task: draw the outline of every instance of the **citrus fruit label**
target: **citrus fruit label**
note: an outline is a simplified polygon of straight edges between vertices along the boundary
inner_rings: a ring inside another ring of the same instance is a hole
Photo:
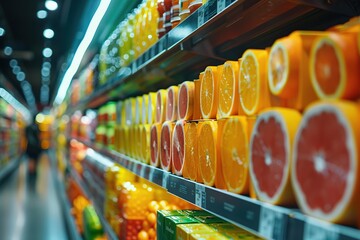
[[[194,106],[195,85],[194,82],[186,81],[180,85],[180,88],[178,98],[178,115],[180,119],[189,120],[191,120],[193,116]]]
[[[285,205],[293,204],[295,199],[292,193],[290,173],[292,146],[293,139],[300,121],[301,117],[300,113],[295,110],[280,108],[271,108],[261,113],[258,117],[253,130],[250,142],[250,172],[253,184],[257,197],[261,200],[272,204]]]
[[[184,174],[183,173],[183,169],[185,160],[185,121],[183,120],[179,120],[176,124],[173,132],[172,147],[172,154],[173,159],[172,164],[173,162],[172,168],[175,174],[180,175]]]
[[[222,70],[222,66],[217,67],[211,66],[210,66],[205,69],[204,75],[201,81],[200,92],[200,107],[201,117],[204,119],[215,119],[216,117],[218,107],[219,89],[219,83],[220,75]]]
[[[153,124],[155,121],[155,113],[157,97],[157,94],[153,92],[149,92],[151,93],[148,93],[148,116],[147,123],[149,124]]]
[[[167,91],[163,89],[162,89],[157,92],[156,101],[156,114],[155,119],[156,123],[162,123],[165,121],[166,113],[167,92]]]
[[[161,124],[157,123],[156,123],[152,125],[150,131],[150,164],[153,166],[157,167],[159,166],[160,152],[160,144],[161,128]]]
[[[267,64],[268,54],[266,50],[259,50],[249,49],[243,54],[239,74],[239,90],[240,104],[243,111],[246,115],[250,116],[255,114],[265,107],[269,105],[269,101],[267,81]]]
[[[359,171],[358,154],[359,144],[358,140],[359,136],[359,110],[356,104],[348,102],[334,102],[324,103],[320,102],[313,105],[308,108],[303,117],[296,136],[294,144],[294,165],[292,169],[292,181],[299,205],[304,212],[312,216],[333,222],[346,223],[352,223],[355,219],[354,206],[358,204],[358,200],[354,199],[354,194],[359,189],[354,187],[359,185]]]
[[[239,73],[238,75],[239,69],[239,65],[237,61],[226,61],[224,65],[220,80],[219,87],[219,101],[218,114],[218,118],[223,118],[228,117],[232,115],[236,115],[238,111],[238,101],[239,103],[238,95]]]
[[[310,58],[310,66],[311,82],[319,98],[323,99],[334,98],[332,99],[347,98],[355,98],[359,97],[360,91],[360,85],[359,81],[360,71],[359,69],[360,61],[358,52],[348,49],[352,47],[356,48],[356,40],[353,34],[343,34],[333,33],[326,36],[320,37],[313,45]]]
[[[217,122],[213,121],[207,121],[199,123],[199,141],[198,145],[199,163],[201,176],[203,181],[205,185],[214,186],[215,182],[217,167]]]
[[[248,154],[248,144],[247,121],[245,117],[231,117],[233,118],[226,119],[222,130],[221,143],[220,152],[221,150],[221,157],[223,174],[227,189],[232,192],[243,194],[248,192],[249,169]]]
[[[177,119],[177,113],[178,103],[177,105],[178,97],[178,86],[172,86],[168,88],[167,93],[167,103],[166,116],[166,120],[169,121],[173,121]]]
[[[165,171],[169,171],[171,170],[172,160],[172,137],[174,125],[171,121],[167,121],[163,123],[161,131],[160,148],[160,160],[161,168],[165,170]]]

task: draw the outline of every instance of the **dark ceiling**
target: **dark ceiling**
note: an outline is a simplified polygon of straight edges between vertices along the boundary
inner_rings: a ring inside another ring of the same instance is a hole
[[[68,54],[72,50],[75,40],[79,39],[83,34],[81,31],[84,14],[84,11],[88,9],[88,0],[57,0],[58,4],[58,9],[54,11],[47,11],[47,17],[43,19],[36,18],[38,10],[46,10],[45,5],[45,0],[13,0],[9,1],[0,1],[0,27],[5,29],[5,34],[0,37],[0,70],[5,76],[10,83],[12,83],[19,93],[24,97],[20,81],[18,81],[9,64],[11,59],[16,59],[20,68],[25,74],[25,78],[31,85],[34,96],[39,108],[43,108],[40,102],[40,92],[42,80],[41,71],[44,58],[42,54],[43,47],[50,47],[53,51],[52,57],[46,60],[51,62],[50,83],[50,91],[49,102],[52,98],[54,93],[54,89],[57,85],[58,75],[62,65],[66,62]],[[45,28],[50,28],[54,30],[54,37],[51,39],[47,39],[42,35]],[[11,55],[7,56],[4,52],[5,46],[10,46],[13,50]],[[97,4],[99,1],[89,1]]]

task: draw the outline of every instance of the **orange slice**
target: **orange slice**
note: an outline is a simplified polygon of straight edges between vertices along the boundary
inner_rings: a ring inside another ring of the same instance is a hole
[[[155,123],[156,107],[157,93],[151,92],[149,93],[148,94],[148,118],[147,122],[148,124],[152,124]]]
[[[297,95],[299,90],[299,71],[301,71],[300,66],[301,47],[301,39],[293,37],[286,37],[277,40],[272,46],[269,54],[268,65],[268,80],[269,88],[272,94],[279,96],[286,99],[291,98]]]
[[[158,123],[156,123],[152,125],[150,131],[150,164],[153,166],[158,167],[160,162],[160,142],[161,130],[162,124]]]
[[[243,111],[246,115],[253,115],[257,113],[262,109],[269,106],[269,97],[267,83],[267,64],[268,54],[266,50],[259,50],[249,49],[243,54],[239,74],[239,90],[240,104]]]
[[[292,162],[292,151],[293,141],[296,131],[301,119],[300,113],[296,110],[281,108],[271,108],[261,113],[258,117],[254,127],[250,142],[250,174],[257,197],[262,201],[277,205],[292,205],[296,202],[292,191],[290,173]]]
[[[200,107],[201,117],[204,119],[215,119],[217,114],[219,94],[219,83],[222,70],[223,66],[213,67],[215,66],[208,66],[205,70],[204,75],[201,81],[200,92]]]
[[[198,127],[196,122],[187,122],[185,125],[185,135],[184,139],[185,149],[185,153],[183,171],[183,176],[188,179],[195,181],[197,180],[198,170],[199,169],[198,162]]]
[[[224,63],[223,69],[220,80],[219,87],[219,97],[218,118],[223,118],[238,114],[238,109],[239,97],[238,93],[239,77],[239,65],[237,61],[228,61]]]
[[[224,126],[222,131],[221,142],[221,157],[223,174],[227,188],[229,191],[237,193],[244,194],[248,193],[249,174],[248,137],[248,129],[246,117],[232,117],[225,120]]]
[[[329,102],[319,102],[312,105],[307,109],[300,124],[294,143],[292,177],[292,181],[299,206],[306,214],[328,221],[338,223],[351,224],[355,224],[359,200],[359,177],[360,166],[359,162],[360,136],[360,131],[359,127],[360,117],[359,106],[355,103],[344,101],[331,101]]]
[[[249,194],[250,198],[254,199],[258,199],[253,185],[252,181],[249,181]]]
[[[216,121],[206,121],[199,123],[199,135],[198,146],[199,162],[200,172],[202,180],[206,185],[211,186],[215,185],[216,176],[218,168],[219,160],[218,162],[217,143],[217,135],[218,127]]]
[[[157,92],[156,103],[156,109],[155,122],[158,123],[162,123],[165,121],[166,115],[167,97],[167,91],[162,89]]]
[[[143,162],[149,164],[150,160],[150,149],[151,151],[150,144],[150,126],[152,125],[146,124],[145,124],[141,126],[141,142],[140,146],[141,152],[141,158]]]
[[[142,116],[142,121],[139,123],[143,124],[147,124],[148,122],[148,116],[149,106],[148,108],[149,102],[149,96],[148,94],[144,94],[142,97],[142,104],[141,108]]]
[[[138,96],[137,98],[136,96],[135,105],[135,124],[140,124],[142,121],[142,104],[143,100],[142,96]]]
[[[225,180],[223,172],[223,166],[221,152],[222,147],[221,144],[221,139],[223,132],[224,127],[226,120],[227,119],[220,119],[216,121],[217,123],[217,142],[216,146],[217,162],[216,168],[215,183],[215,187],[221,189],[227,190],[227,186]]]
[[[185,146],[186,122],[183,120],[178,120],[175,125],[172,138],[172,168],[173,172],[177,175],[183,175],[183,171],[185,164],[187,160],[185,154]]]
[[[357,51],[352,50],[357,47],[356,39],[353,34],[330,33],[326,36],[322,36],[315,41],[312,48],[310,58],[310,68],[311,82],[319,99],[353,99],[359,97],[360,93],[360,83],[359,79],[360,73],[360,57]]]
[[[188,81],[186,81],[181,84],[179,88],[178,103],[178,113],[179,119],[190,120],[192,119],[194,110],[194,104],[195,86],[194,82]]]
[[[178,105],[177,100],[178,102],[178,90],[179,90],[178,86],[172,86],[167,89],[167,95],[166,120],[168,121],[172,121],[177,120],[177,115]]]
[[[194,82],[195,89],[194,102],[194,106],[193,119],[195,120],[199,120],[201,118],[200,107],[200,94],[201,80],[199,79],[195,79]]]
[[[160,145],[160,162],[161,168],[165,170],[165,171],[169,171],[171,170],[172,162],[172,138],[174,126],[175,125],[174,123],[169,121],[165,121],[162,126],[161,132]]]

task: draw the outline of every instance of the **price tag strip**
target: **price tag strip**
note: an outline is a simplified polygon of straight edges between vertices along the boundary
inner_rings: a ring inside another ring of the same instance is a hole
[[[169,177],[170,173],[165,171],[163,172],[162,183],[162,187],[166,189],[168,189],[168,187]]]
[[[322,240],[337,240],[339,239],[339,235],[338,230],[336,226],[330,224],[317,222],[310,219],[307,219],[305,222],[303,239]]]
[[[285,234],[287,233],[285,232],[287,225],[287,215],[275,209],[274,210],[272,206],[265,205],[261,207],[259,226],[259,230],[258,231],[261,235],[262,236],[269,239],[286,239]]]
[[[169,192],[192,203],[195,203],[195,185],[197,185],[193,182],[178,176],[172,175],[170,175],[167,187]]]

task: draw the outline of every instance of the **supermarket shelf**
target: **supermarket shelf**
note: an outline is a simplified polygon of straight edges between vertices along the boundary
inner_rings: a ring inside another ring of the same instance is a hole
[[[104,217],[101,210],[100,210],[99,206],[97,206],[96,202],[88,187],[78,174],[78,173],[72,169],[71,168],[70,173],[73,178],[83,191],[84,195],[92,202],[95,210],[101,222],[105,232],[109,238],[109,239],[113,240],[117,240],[118,238],[112,229],[109,224]]]
[[[341,240],[360,239],[360,230],[352,228],[324,222],[304,215],[297,209],[292,209],[270,205],[250,198],[246,196],[242,196],[191,181],[162,170],[137,161],[123,154],[86,142],[82,142],[94,151],[95,154],[88,152],[87,158],[98,158],[100,154],[123,166],[137,175],[150,181],[166,189],[171,193],[192,203],[236,225],[268,239],[320,239]]]
[[[360,15],[360,2],[356,0],[329,0],[325,1],[311,0],[290,0],[296,3],[302,4],[306,4],[310,6],[334,12],[339,13],[345,14],[349,16],[355,16]]]
[[[196,79],[199,73],[204,70],[206,66],[221,64],[228,59],[237,60],[247,48],[264,48],[270,46],[277,38],[282,37],[297,29],[312,29],[316,30],[325,29],[335,24],[344,22],[349,17],[321,10],[325,8],[314,1],[289,0],[262,0],[258,1],[248,0],[209,0],[208,2],[167,34],[127,67],[120,69],[116,77],[109,80],[105,85],[101,86],[91,95],[83,99],[77,104],[67,110],[67,114],[71,114],[76,110],[83,110],[87,108],[95,108],[108,101],[134,96],[163,88],[189,80]],[[346,1],[336,1],[341,5],[346,5]],[[353,12],[348,11],[348,15],[355,16]],[[314,21],[322,24],[313,24]]]
[[[63,216],[64,216],[67,229],[69,238],[72,240],[82,240],[82,238],[80,234],[77,229],[74,218],[71,214],[71,205],[67,196],[65,187],[64,182],[64,178],[62,174],[58,171],[57,170],[55,166],[56,165],[55,160],[55,154],[53,150],[49,150],[49,155],[51,159],[51,167],[53,176],[56,176],[55,181],[56,189],[62,204]]]
[[[10,161],[5,167],[1,166],[0,167],[0,182],[9,174],[18,166],[20,161],[22,157],[22,154],[21,156],[13,157],[11,158],[15,160],[10,160]]]

